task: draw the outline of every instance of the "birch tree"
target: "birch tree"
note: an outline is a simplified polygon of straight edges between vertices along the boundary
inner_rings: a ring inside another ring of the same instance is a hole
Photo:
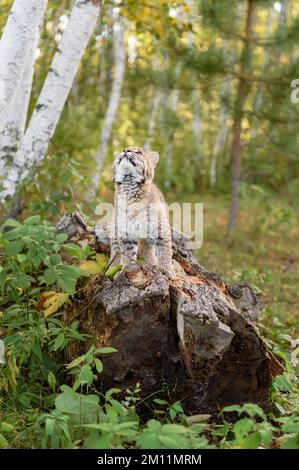
[[[11,10],[0,41],[0,132],[2,132],[9,108],[17,91],[20,87],[32,49],[32,38],[35,38],[45,12],[47,0],[15,0]]]
[[[86,48],[100,13],[101,0],[76,0],[73,7],[70,18],[56,51],[50,68],[19,150],[16,155],[14,163],[10,170],[4,183],[3,197],[13,196],[17,186],[28,174],[32,167],[40,164],[44,157],[51,139],[54,133],[62,111],[70,90],[83,54]]]
[[[165,182],[165,186],[166,188],[170,187],[171,182],[170,179],[173,169],[173,164],[174,142],[174,130],[171,125],[170,128],[166,130],[166,137],[165,156],[167,168],[167,176]],[[167,104],[167,111],[171,113],[172,117],[176,113],[179,97],[179,88],[174,88],[168,96],[168,100],[166,100]],[[181,74],[182,65],[179,61],[175,66],[174,75],[176,84]],[[164,124],[168,125],[167,119]]]
[[[154,135],[156,126],[157,119],[157,115],[159,110],[162,98],[162,94],[160,89],[157,88],[154,92],[151,111],[149,117],[147,133],[147,137],[144,144],[144,149],[148,151],[149,150],[150,150]]]
[[[111,134],[112,129],[116,116],[119,105],[125,72],[126,60],[126,56],[124,40],[124,27],[118,13],[118,7],[113,7],[113,31],[112,35],[113,45],[114,69],[112,87],[108,105],[103,124],[98,151],[96,155],[96,168],[92,178],[92,186],[86,199],[90,199],[94,194],[99,184],[107,147]]]
[[[217,165],[218,157],[220,153],[223,148],[227,138],[228,130],[227,120],[228,116],[226,105],[224,102],[226,99],[229,91],[230,81],[225,77],[222,87],[221,92],[221,102],[220,106],[219,119],[218,130],[213,149],[211,157],[209,173],[211,187],[215,187],[217,180]]]
[[[150,149],[153,139],[156,126],[158,112],[159,110],[162,98],[162,93],[160,87],[154,88],[151,110],[149,116],[147,132],[147,136],[144,145],[144,149],[148,151]],[[153,72],[155,73],[158,69],[158,59],[156,55],[153,61]],[[158,46],[154,43],[156,48]]]
[[[35,33],[30,39],[31,45],[22,79],[14,96],[10,105],[8,112],[5,114],[3,122],[3,134],[0,141],[0,174],[4,179],[9,169],[9,161],[13,161],[21,140],[24,134],[32,86],[34,71],[34,67],[37,47],[39,39],[39,28],[33,33]]]

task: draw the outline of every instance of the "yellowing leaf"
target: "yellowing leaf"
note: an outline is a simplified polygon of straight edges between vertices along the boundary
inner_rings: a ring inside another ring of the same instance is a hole
[[[80,265],[80,269],[92,275],[99,274],[103,273],[104,269],[104,268],[94,261],[86,261],[81,264]]]
[[[103,268],[103,272],[106,267],[108,262],[108,258],[105,254],[99,253],[97,253],[96,256],[96,261],[99,266]]]
[[[47,291],[49,292],[44,292],[41,296],[36,305],[38,309],[43,309],[45,305],[46,300],[52,296],[57,292],[53,291]]]
[[[65,293],[54,292],[54,293],[45,300],[43,306],[45,308],[44,312],[44,316],[47,317],[52,314],[56,312],[69,298],[69,294]]]

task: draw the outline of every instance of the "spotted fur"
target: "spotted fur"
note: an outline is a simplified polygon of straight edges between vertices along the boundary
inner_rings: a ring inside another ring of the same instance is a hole
[[[138,256],[143,257],[146,264],[151,267],[155,267],[167,273],[170,278],[174,277],[172,266],[172,249],[171,234],[165,200],[161,192],[153,182],[156,165],[160,155],[156,152],[145,152],[139,148],[127,148],[116,157],[113,170],[113,178],[115,185],[115,207],[112,224],[111,239],[111,263],[126,266],[136,262]]]

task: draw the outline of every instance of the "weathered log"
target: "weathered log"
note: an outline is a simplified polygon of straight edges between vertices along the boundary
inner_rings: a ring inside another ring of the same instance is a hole
[[[267,349],[252,321],[258,318],[262,303],[248,284],[227,286],[217,274],[209,272],[201,266],[187,245],[188,238],[173,229],[173,248],[176,279],[170,281],[158,271],[149,269],[144,265],[137,265],[126,268],[113,282],[104,276],[94,277],[75,297],[65,316],[65,321],[69,322],[76,317],[80,322],[80,331],[93,335],[98,346],[114,346],[119,352],[105,357],[101,382],[104,387],[116,386],[125,389],[139,382],[144,397],[157,393],[172,402],[180,399],[187,413],[217,412],[221,406],[233,403],[254,402],[265,408],[269,405],[269,387],[272,375],[282,372],[282,367]],[[79,214],[74,212],[63,217],[58,224],[57,229],[68,234],[71,239],[79,244],[88,240],[98,252],[109,253],[109,226],[101,225],[90,229]],[[81,353],[77,344],[73,354]]]

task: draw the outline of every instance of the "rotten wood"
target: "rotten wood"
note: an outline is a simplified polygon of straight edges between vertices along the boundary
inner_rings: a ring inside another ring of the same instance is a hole
[[[113,346],[119,351],[104,358],[104,370],[99,378],[102,388],[115,386],[126,389],[140,382],[143,398],[156,393],[171,402],[180,400],[187,413],[194,414],[205,412],[216,413],[221,406],[233,403],[254,402],[267,409],[269,402],[269,388],[272,376],[283,372],[281,364],[267,349],[254,323],[262,308],[262,303],[249,285],[227,285],[217,274],[207,271],[198,261],[188,247],[186,236],[173,229],[173,262],[177,277],[170,281],[157,270],[150,270],[144,265],[137,265],[126,268],[114,282],[103,276],[91,278],[83,289],[79,290],[65,314],[65,321],[71,322],[74,317],[80,321],[80,331],[93,335],[97,346]],[[109,254],[109,225],[99,225],[94,228],[89,227],[79,213],[66,214],[57,225],[58,230],[68,234],[72,241],[81,244],[87,241],[95,247],[96,251]],[[72,351],[73,356],[82,353],[81,344],[75,344]]]

